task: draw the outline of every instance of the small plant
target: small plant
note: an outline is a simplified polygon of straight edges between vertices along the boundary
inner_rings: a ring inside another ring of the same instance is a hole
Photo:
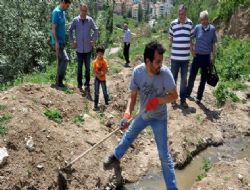
[[[73,94],[73,90],[67,87],[63,89],[63,92],[66,94]]]
[[[2,104],[0,104],[0,110],[3,110],[7,108],[7,106]]]
[[[204,123],[205,119],[206,118],[203,118],[200,114],[196,116],[197,122],[200,124],[198,125],[202,125]]]
[[[0,135],[2,136],[6,134],[7,132],[6,124],[9,122],[12,117],[12,116],[8,114],[4,114],[6,115],[0,116]]]
[[[83,124],[85,120],[84,120],[83,116],[78,115],[74,117],[73,122],[75,124],[78,126],[82,126],[82,124]]]
[[[214,92],[214,96],[216,97],[217,101],[217,106],[221,107],[222,106],[223,106],[228,98],[232,98],[230,99],[234,102],[238,102],[240,100],[234,92],[230,91],[228,87],[222,82],[223,83],[219,83],[219,84],[215,91]]]
[[[55,121],[57,123],[61,123],[62,121],[62,115],[61,111],[55,108],[56,109],[46,109],[45,113],[44,113],[48,118],[49,119]]]
[[[204,159],[203,162],[203,164],[201,170],[201,174],[197,176],[196,181],[200,181],[205,177],[206,177],[208,172],[211,168],[212,167],[212,163],[208,160]]]

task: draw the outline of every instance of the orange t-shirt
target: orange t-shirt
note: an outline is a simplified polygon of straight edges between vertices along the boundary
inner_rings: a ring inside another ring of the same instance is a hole
[[[106,80],[106,74],[105,74],[108,68],[107,61],[104,59],[95,59],[93,62],[93,66],[94,72],[100,74],[98,73],[104,72],[104,73],[101,77],[97,78],[102,81]]]

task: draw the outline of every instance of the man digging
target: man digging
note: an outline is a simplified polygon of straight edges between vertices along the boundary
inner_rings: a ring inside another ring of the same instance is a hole
[[[120,123],[120,128],[123,130],[128,128],[124,135],[112,154],[104,161],[104,170],[116,169],[120,167],[120,160],[130,146],[142,130],[143,130],[150,125],[153,131],[161,163],[165,183],[168,190],[177,190],[176,179],[173,162],[168,149],[167,138],[167,108],[166,104],[175,101],[178,97],[174,80],[170,70],[166,66],[162,65],[163,61],[163,55],[165,51],[164,47],[160,44],[156,42],[152,42],[147,44],[144,51],[144,62],[136,67],[133,72],[129,88],[130,90],[130,95],[128,101],[127,108],[124,114],[124,116]],[[136,104],[137,94],[140,96],[140,108],[138,116],[133,121],[129,126],[129,121],[132,117],[132,113]]]

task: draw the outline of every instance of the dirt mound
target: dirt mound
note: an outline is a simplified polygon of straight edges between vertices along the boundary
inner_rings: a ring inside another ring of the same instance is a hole
[[[128,85],[133,68],[125,68],[119,73],[108,77],[108,90],[112,100],[108,107],[101,105],[101,111],[97,112],[92,111],[93,103],[73,89],[73,93],[67,93],[54,89],[47,85],[24,84],[0,94],[0,116],[9,115],[11,119],[6,126],[8,130],[7,134],[0,139],[0,147],[6,147],[9,154],[7,162],[0,170],[0,189],[58,189],[58,169],[66,161],[74,158],[98,142],[106,135],[116,128],[115,124],[119,121],[126,106],[128,91]],[[188,101],[189,108],[185,109],[179,106],[174,109],[169,105],[169,139],[170,147],[176,167],[182,168],[191,160],[193,155],[197,154],[208,146],[221,144],[224,137],[240,134],[246,134],[249,130],[249,117],[246,112],[249,102],[245,105],[236,105],[237,108],[230,109],[226,106],[223,110],[215,108],[215,99],[211,94],[212,89],[208,88],[205,95],[204,104],[198,105],[192,100]],[[104,171],[102,167],[102,160],[111,153],[123,134],[119,132],[72,166],[72,175],[66,176],[68,189],[75,190],[84,190],[105,189],[109,186],[113,190],[117,186],[115,177],[121,175],[112,171]],[[122,160],[122,176],[126,182],[135,182],[149,170],[153,168],[161,168],[151,129],[145,129],[128,151]],[[56,110],[61,113],[59,120],[51,121],[56,114],[52,112],[51,120],[44,114],[49,110]],[[236,128],[229,130],[226,126],[232,123],[237,123],[236,118],[244,118],[243,123],[238,123]],[[33,141],[31,148],[26,148],[31,136]],[[122,64],[118,60],[112,64]],[[232,111],[241,107],[239,111]],[[103,96],[100,103],[103,104]]]

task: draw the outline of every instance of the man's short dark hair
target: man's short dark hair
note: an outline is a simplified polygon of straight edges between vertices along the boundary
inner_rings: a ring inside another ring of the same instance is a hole
[[[61,0],[61,2],[67,4],[71,4],[71,0]]]
[[[153,62],[155,53],[156,51],[161,55],[163,55],[164,54],[166,50],[165,49],[162,45],[162,44],[159,43],[155,41],[148,43],[145,48],[144,53],[144,61],[146,64],[146,59],[148,59],[152,62]]]
[[[101,53],[105,53],[105,47],[102,45],[98,45],[96,49],[96,53],[101,52]]]

